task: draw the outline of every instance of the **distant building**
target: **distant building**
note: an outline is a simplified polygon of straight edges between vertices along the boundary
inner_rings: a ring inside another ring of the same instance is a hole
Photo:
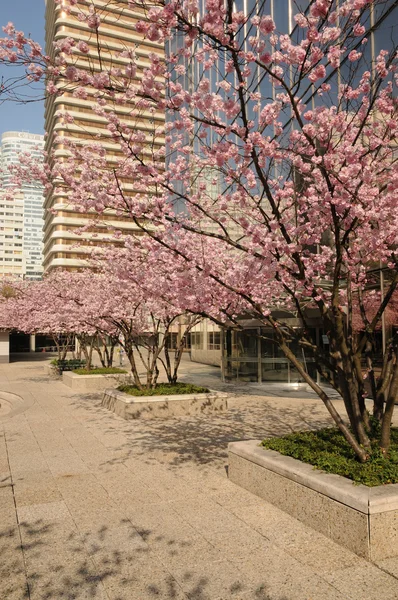
[[[42,150],[44,146],[44,135],[12,131],[3,133],[1,138],[0,159],[0,188],[3,192],[0,198],[0,276],[17,276],[29,279],[40,279],[43,271],[42,262],[43,188],[37,181],[25,182],[14,199],[7,199],[3,193],[13,187],[11,174],[8,168],[12,165],[19,163],[19,155],[27,152],[38,160],[42,159]]]

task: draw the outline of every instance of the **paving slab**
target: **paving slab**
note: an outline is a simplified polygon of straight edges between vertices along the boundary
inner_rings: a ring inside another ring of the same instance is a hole
[[[398,579],[398,557],[394,557],[392,558],[386,559],[377,562],[377,565],[386,572],[392,575]]]
[[[42,361],[0,365],[0,390],[22,397],[27,410],[0,416],[0,600],[88,599],[93,600],[332,600],[394,600],[398,599],[398,564],[395,559],[370,564],[271,505],[231,483],[226,472],[228,442],[329,425],[330,419],[320,402],[301,393],[292,398],[273,388],[268,396],[261,387],[240,385],[232,388],[220,382],[218,369],[182,360],[182,379],[232,393],[229,412],[222,414],[127,422],[101,407],[101,395],[76,393],[43,374]]]
[[[398,580],[389,574],[382,571],[373,565],[367,563],[360,566],[353,566],[342,570],[338,569],[325,576],[325,579],[342,593],[346,593],[348,598],[355,600],[359,598],[363,598],[367,600],[377,600],[381,597],[386,600],[395,600],[398,596]]]
[[[55,502],[63,499],[54,478],[49,470],[42,471],[19,471],[14,478],[14,490],[15,500],[18,506],[39,504],[44,503]]]

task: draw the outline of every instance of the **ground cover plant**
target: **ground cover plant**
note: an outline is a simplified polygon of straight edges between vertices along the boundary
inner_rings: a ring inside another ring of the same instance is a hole
[[[317,469],[342,476],[350,479],[357,484],[362,484],[370,487],[387,484],[398,483],[398,428],[391,428],[391,443],[388,457],[383,454],[377,444],[377,430],[379,426],[378,422],[373,422],[372,454],[369,460],[363,464],[358,461],[352,448],[337,428],[327,428],[315,431],[305,431],[293,433],[282,437],[265,439],[262,443],[263,447],[297,459],[301,461],[312,465]]]
[[[102,375],[109,374],[122,374],[126,373],[126,370],[114,367],[94,367],[89,370],[84,368],[76,369],[72,372],[78,375],[97,375],[104,374]]]
[[[138,387],[131,385],[121,385],[117,388],[118,390],[133,396],[149,396],[186,394],[203,393],[210,393],[208,388],[186,383],[178,382],[174,384],[166,383],[160,383],[156,385],[156,387],[148,389],[149,388],[139,389]]]

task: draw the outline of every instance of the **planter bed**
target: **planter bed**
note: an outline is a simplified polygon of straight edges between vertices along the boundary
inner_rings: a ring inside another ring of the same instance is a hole
[[[205,393],[157,395],[158,396],[133,396],[118,390],[110,389],[106,389],[103,396],[102,405],[113,412],[125,419],[145,419],[175,417],[191,415],[195,415],[219,412],[227,410],[227,400],[228,394],[212,391]]]
[[[107,374],[80,375],[70,371],[65,371],[62,375],[62,382],[77,392],[101,391],[108,388],[113,384],[116,388],[120,383],[128,381],[129,377],[128,373]]]
[[[398,484],[369,487],[362,485],[355,485],[347,478],[316,470],[310,465],[260,446],[260,440],[229,443],[228,451],[228,473],[230,480],[267,501],[362,557],[373,561],[398,556]]]

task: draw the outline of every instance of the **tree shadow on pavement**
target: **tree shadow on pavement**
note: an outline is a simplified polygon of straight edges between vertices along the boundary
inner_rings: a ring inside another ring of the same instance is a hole
[[[64,523],[40,519],[21,523],[19,532],[14,528],[0,529],[0,543],[2,551],[2,559],[0,567],[0,597],[5,600],[89,600],[223,600],[289,600],[287,596],[269,593],[266,575],[262,583],[256,585],[240,572],[239,565],[221,560],[209,575],[209,563],[201,562],[200,549],[195,554],[195,540],[183,540],[135,525],[129,519],[123,519],[116,526],[98,525],[80,531],[75,528],[66,528]],[[185,563],[184,556],[190,557]],[[268,570],[265,563],[264,574]]]
[[[233,400],[229,411],[189,417],[145,419],[125,421],[102,407],[100,395],[88,395],[76,397],[72,404],[77,410],[83,408],[91,418],[91,424],[101,424],[102,442],[118,452],[113,462],[122,462],[127,458],[138,458],[147,462],[155,461],[176,467],[188,463],[213,466],[220,468],[226,461],[228,442],[250,439],[262,439],[269,436],[279,436],[298,430],[319,428],[332,425],[332,421],[321,405],[315,401],[305,402],[292,400],[287,406],[280,406],[278,399],[268,399],[252,397]],[[114,439],[120,443],[115,444]]]

